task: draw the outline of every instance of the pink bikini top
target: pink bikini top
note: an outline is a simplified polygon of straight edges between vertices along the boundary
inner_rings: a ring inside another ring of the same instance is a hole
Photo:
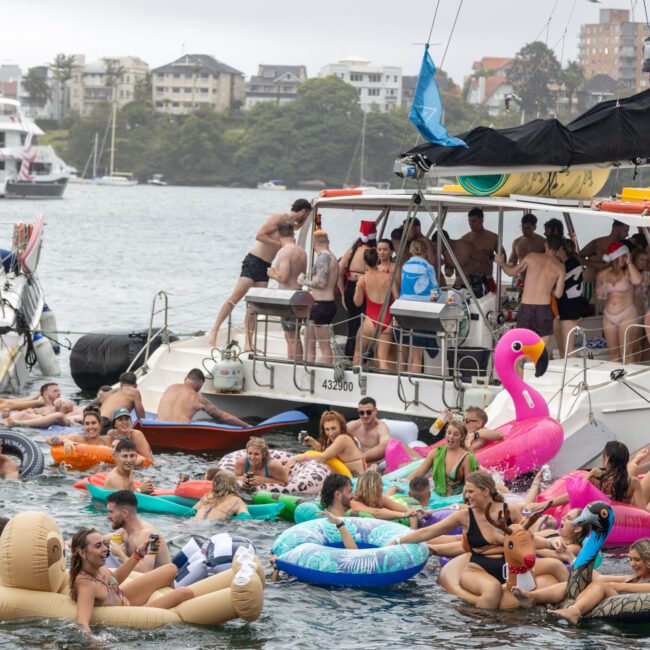
[[[613,284],[607,284],[603,285],[603,289],[607,294],[616,292],[621,293],[625,293],[630,291],[633,286],[628,276],[626,275]]]

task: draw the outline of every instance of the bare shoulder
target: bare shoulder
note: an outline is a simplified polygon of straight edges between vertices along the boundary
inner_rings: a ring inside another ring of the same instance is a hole
[[[361,426],[361,422],[358,418],[357,420],[353,420],[347,423],[346,428],[348,432],[353,433],[357,431],[358,431]]]

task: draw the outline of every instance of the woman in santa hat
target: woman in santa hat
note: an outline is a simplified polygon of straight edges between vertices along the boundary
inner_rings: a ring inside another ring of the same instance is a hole
[[[638,318],[637,309],[634,302],[634,287],[640,285],[642,281],[641,274],[631,261],[630,251],[624,243],[616,241],[609,244],[603,260],[609,264],[596,275],[596,290],[598,299],[605,302],[603,309],[603,330],[609,353],[610,361],[621,361],[625,339],[625,329]],[[635,334],[631,330],[628,334],[627,349],[627,357],[633,351],[630,346]]]

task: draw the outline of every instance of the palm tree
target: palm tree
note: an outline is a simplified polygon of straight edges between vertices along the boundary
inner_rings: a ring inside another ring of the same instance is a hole
[[[29,69],[23,80],[24,87],[29,97],[29,102],[31,106],[43,107],[52,96],[52,92],[47,80],[47,69],[43,67],[34,67]]]
[[[63,120],[65,105],[65,85],[72,77],[72,71],[75,64],[75,56],[60,53],[55,56],[54,61],[49,66],[53,73],[55,78],[59,84],[60,96],[60,111],[59,122]]]
[[[567,93],[568,107],[569,112],[572,112],[572,102],[574,93],[584,81],[584,76],[583,71],[580,65],[577,61],[569,61],[566,66],[562,71],[562,82]]]

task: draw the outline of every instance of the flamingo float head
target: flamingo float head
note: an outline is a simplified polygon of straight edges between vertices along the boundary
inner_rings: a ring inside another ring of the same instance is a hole
[[[522,328],[515,328],[503,335],[498,342],[495,351],[495,368],[501,379],[503,374],[499,367],[511,369],[519,358],[527,356],[535,365],[535,376],[539,377],[545,373],[549,362],[548,355],[543,341],[539,335],[530,330]]]

